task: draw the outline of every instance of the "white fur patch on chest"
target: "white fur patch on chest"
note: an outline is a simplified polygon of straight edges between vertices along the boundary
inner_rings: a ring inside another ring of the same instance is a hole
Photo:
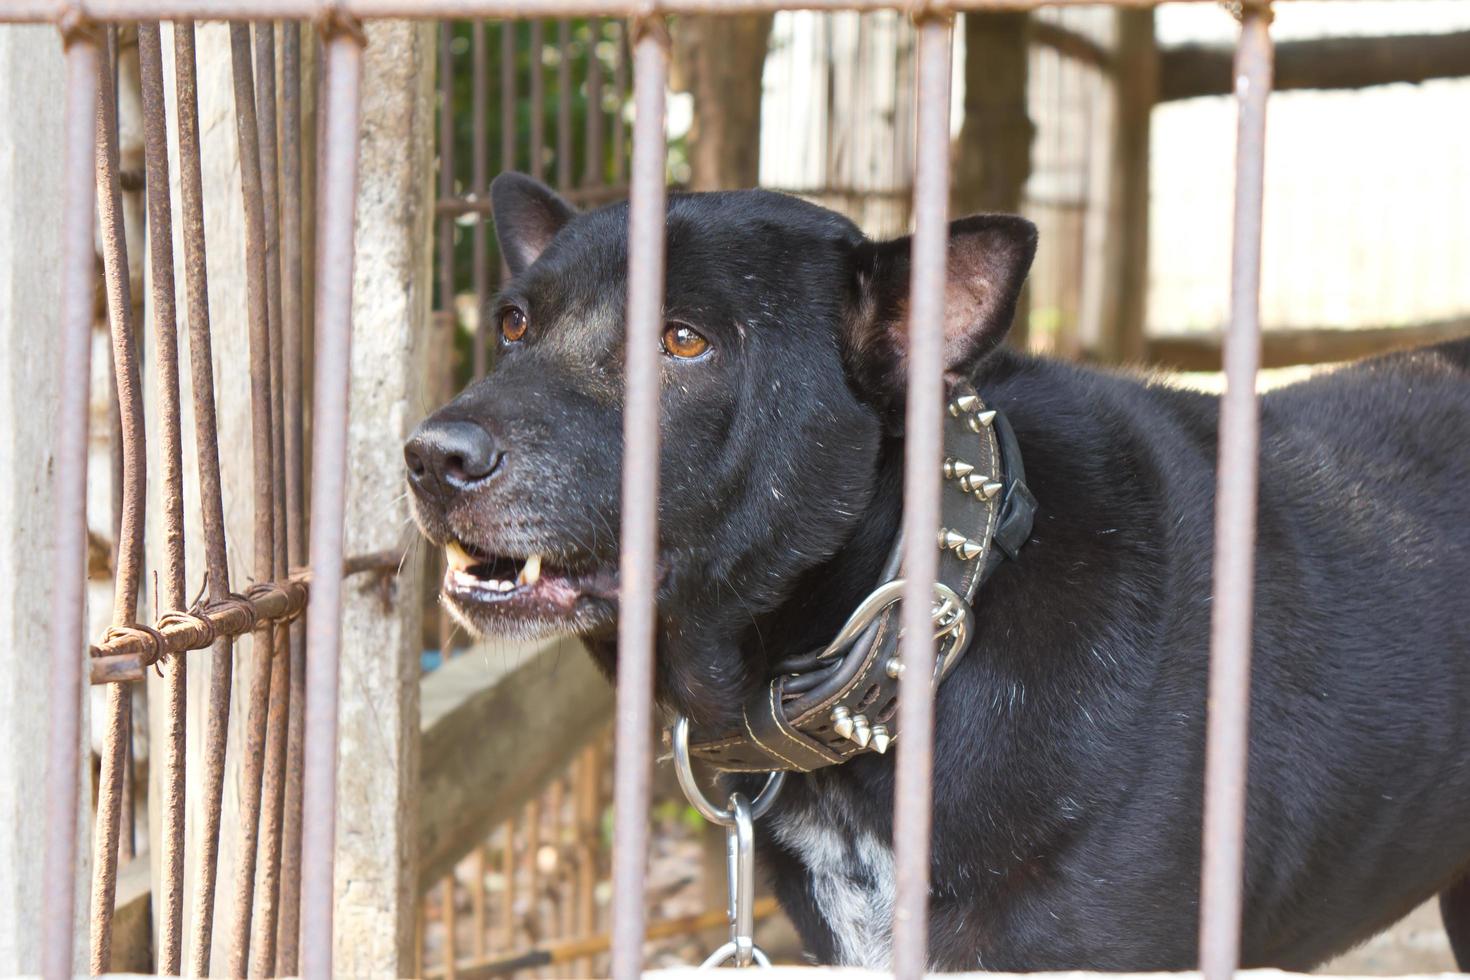
[[[807,870],[815,903],[834,937],[838,965],[884,970],[891,962],[891,936],[895,889],[893,854],[887,842],[866,831],[854,832],[804,807],[772,814],[771,824],[775,837],[799,859]]]

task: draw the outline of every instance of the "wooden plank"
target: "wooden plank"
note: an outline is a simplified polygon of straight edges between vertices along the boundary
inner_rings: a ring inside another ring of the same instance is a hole
[[[421,415],[428,368],[427,343],[431,330],[434,110],[434,67],[438,28],[433,22],[375,21],[366,25],[353,293],[353,329],[345,554],[403,553],[417,545],[404,486],[402,444]],[[421,563],[407,560],[396,578],[361,574],[344,581],[340,685],[335,873],[334,970],[345,975],[408,975],[413,968],[416,885],[414,869],[418,782],[419,693],[422,608],[419,587]]]
[[[1274,90],[1343,90],[1397,83],[1420,83],[1431,79],[1470,77],[1470,30],[1450,33],[1369,37],[1340,37],[1280,42],[1276,47]],[[1229,94],[1233,91],[1233,47],[1204,44],[1186,44],[1165,48],[1160,55],[1159,101]]]
[[[1393,351],[1470,337],[1470,316],[1412,326],[1356,329],[1332,328],[1269,330],[1263,334],[1262,368],[1271,368],[1348,361]],[[1148,339],[1146,361],[1150,366],[1177,371],[1219,371],[1221,367],[1221,338],[1218,332],[1156,335]]]
[[[0,27],[0,583],[0,660],[8,679],[0,690],[0,810],[6,817],[0,834],[0,975],[39,974],[42,968],[42,866],[46,825],[43,803],[50,704],[49,674],[44,656],[50,645],[49,605],[53,533],[53,424],[59,399],[61,234],[62,186],[58,172],[63,155],[64,64],[57,31],[45,26]],[[80,773],[77,891],[74,963],[87,964],[87,882],[90,877],[90,765],[82,765]],[[82,687],[82,760],[88,760],[87,690]]]
[[[577,641],[570,639],[508,653],[504,644],[489,645],[464,653],[425,679],[423,686],[422,770],[418,798],[418,889],[425,892],[499,823],[515,815],[569,764],[591,736],[605,737],[612,712],[612,688]]]
[[[1125,9],[1115,11],[1117,46],[1111,94],[1104,93],[1094,124],[1098,151],[1093,154],[1102,166],[1089,190],[1089,206],[1084,225],[1085,255],[1079,323],[1080,344],[1087,355],[1105,363],[1135,362],[1143,357],[1149,256],[1150,125],[1158,84],[1158,65],[1153,9]]]

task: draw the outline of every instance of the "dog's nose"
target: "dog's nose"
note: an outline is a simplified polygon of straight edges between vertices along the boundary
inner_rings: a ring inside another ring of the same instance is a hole
[[[495,439],[481,426],[469,421],[436,421],[431,419],[421,424],[405,445],[405,459],[410,481],[416,488],[429,493],[439,494],[470,489],[489,479],[500,467],[504,454]]]

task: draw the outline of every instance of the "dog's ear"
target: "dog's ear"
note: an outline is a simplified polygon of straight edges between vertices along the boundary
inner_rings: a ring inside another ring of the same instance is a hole
[[[576,214],[576,210],[547,186],[521,173],[507,172],[499,175],[491,182],[490,193],[496,233],[508,268],[512,276],[518,276],[535,261],[565,224]]]
[[[1011,325],[1018,298],[1036,250],[1038,232],[1032,223],[1016,215],[982,214],[955,220],[949,227],[944,326],[944,353],[946,374],[968,377],[980,360],[1003,340]],[[884,242],[863,242],[857,249],[857,302],[848,331],[848,357],[863,383],[880,389],[871,393],[899,405],[906,375],[911,257],[911,237]]]

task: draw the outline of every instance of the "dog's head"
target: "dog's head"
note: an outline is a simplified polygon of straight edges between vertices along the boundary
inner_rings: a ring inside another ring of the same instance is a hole
[[[767,191],[672,195],[667,212],[667,278],[662,348],[659,591],[661,667],[682,640],[704,649],[733,644],[739,630],[790,598],[798,579],[845,547],[870,513],[882,458],[902,422],[910,241],[871,242],[850,221],[812,204]],[[612,633],[617,611],[628,211],[625,203],[579,214],[547,187],[510,173],[491,186],[495,225],[512,279],[482,314],[497,350],[495,370],[427,419],[405,446],[408,475],[420,527],[450,555],[442,596],[457,617],[477,632],[524,638],[570,632],[594,639]],[[977,216],[951,224],[945,341],[948,370],[965,376],[1004,336],[1036,244],[1033,225],[1012,216]],[[755,666],[731,654],[685,681],[729,694]]]

